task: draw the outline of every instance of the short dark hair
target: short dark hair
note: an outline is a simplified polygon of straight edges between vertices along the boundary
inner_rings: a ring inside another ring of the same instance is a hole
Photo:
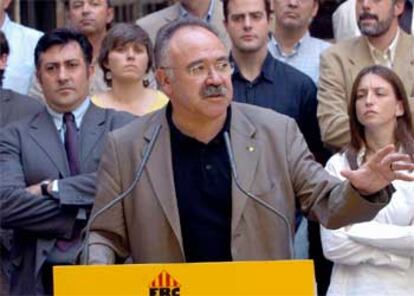
[[[110,78],[108,80],[107,73],[111,71],[105,65],[108,61],[108,56],[110,52],[117,47],[124,45],[128,43],[134,43],[143,44],[147,50],[148,58],[147,72],[152,69],[153,65],[153,48],[152,43],[149,36],[147,32],[137,25],[128,23],[118,23],[111,28],[107,33],[102,43],[101,48],[98,59],[99,64],[103,70],[104,74],[104,79],[108,86],[111,86],[112,82]]]
[[[198,27],[203,28],[212,33],[220,40],[221,40],[217,32],[208,24],[202,20],[198,18],[194,17],[189,17],[182,19],[178,19],[169,23],[165,25],[159,30],[157,34],[156,39],[154,50],[154,56],[155,64],[157,68],[161,67],[162,62],[165,57],[167,48],[174,34],[179,30],[186,27]]]
[[[10,52],[10,50],[8,42],[4,33],[0,30],[0,55],[6,54],[7,56]]]
[[[41,54],[45,52],[50,48],[56,45],[65,45],[71,42],[75,42],[78,43],[83,53],[85,64],[89,66],[92,62],[93,54],[93,48],[91,44],[88,40],[86,36],[79,32],[75,30],[68,28],[59,28],[54,30],[49,33],[43,35],[39,40],[36,46],[35,51],[35,63],[37,70],[40,65],[40,58]]]
[[[402,103],[404,114],[398,117],[395,132],[395,138],[396,144],[403,148],[404,152],[410,155],[412,160],[414,160],[414,128],[406,91],[402,82],[398,75],[392,70],[386,67],[379,65],[372,65],[361,70],[355,79],[352,88],[348,110],[350,130],[351,139],[346,152],[347,158],[351,168],[356,170],[356,158],[359,151],[363,146],[366,146],[364,127],[358,120],[356,112],[356,102],[358,98],[358,88],[363,77],[364,77],[368,74],[373,74],[379,76],[391,85],[396,97],[396,99]]]
[[[67,10],[69,8],[70,0],[64,0],[64,5]],[[111,0],[106,0],[108,7],[112,7],[112,5]]]
[[[227,23],[228,18],[229,10],[228,6],[231,0],[222,0],[223,4],[223,9],[224,19]],[[269,19],[273,11],[272,12],[270,0],[263,0],[264,2],[267,19]]]

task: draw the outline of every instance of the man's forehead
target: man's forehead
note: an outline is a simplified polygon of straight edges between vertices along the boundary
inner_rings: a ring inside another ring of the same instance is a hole
[[[76,42],[70,42],[66,44],[62,44],[54,45],[47,49],[41,56],[41,60],[44,62],[62,62],[68,60],[79,59],[83,59],[83,54],[79,44]]]
[[[171,39],[169,51],[175,56],[190,62],[203,59],[208,57],[210,59],[217,59],[227,55],[226,48],[218,36],[206,29],[201,27],[185,27],[178,30]],[[173,62],[180,62],[177,60],[173,60]]]

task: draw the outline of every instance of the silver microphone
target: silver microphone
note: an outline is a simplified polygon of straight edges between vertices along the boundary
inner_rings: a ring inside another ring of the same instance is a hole
[[[255,195],[243,188],[240,182],[237,174],[236,165],[230,139],[228,131],[224,132],[224,137],[227,151],[229,158],[232,174],[233,178],[238,189],[244,194],[262,206],[282,219],[282,220],[286,226],[288,232],[289,238],[288,243],[289,241],[289,248],[290,258],[294,258],[294,252],[292,240],[292,232],[290,224],[286,216],[284,215],[275,208],[268,203],[259,198]]]
[[[92,215],[83,231],[85,238],[81,251],[82,254],[81,259],[81,265],[88,265],[89,255],[89,251],[88,244],[90,233],[90,229],[92,224],[96,219],[100,215],[127,197],[128,197],[131,192],[139,181],[143,173],[145,167],[151,154],[158,136],[161,129],[161,125],[158,125],[152,134],[150,141],[145,150],[143,157],[135,174],[135,177],[127,189],[106,205]]]

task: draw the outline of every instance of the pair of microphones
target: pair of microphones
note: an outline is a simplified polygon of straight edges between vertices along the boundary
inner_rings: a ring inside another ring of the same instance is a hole
[[[94,213],[90,218],[84,230],[84,240],[82,248],[81,264],[87,265],[89,260],[89,248],[88,244],[90,233],[90,229],[93,222],[103,213],[129,196],[131,192],[138,183],[142,175],[147,164],[159,135],[161,129],[161,125],[158,125],[154,130],[151,136],[150,141],[146,147],[143,156],[135,173],[135,176],[131,183],[125,191],[120,194],[110,202]],[[237,172],[236,163],[233,152],[229,133],[224,131],[224,137],[226,148],[230,163],[232,176],[237,188],[246,196],[251,199],[277,216],[282,220],[286,227],[288,234],[289,254],[292,259],[294,255],[292,229],[287,217],[271,205],[245,189],[241,184]]]

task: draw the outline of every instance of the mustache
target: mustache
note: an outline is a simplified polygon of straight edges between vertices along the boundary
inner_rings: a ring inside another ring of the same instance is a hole
[[[226,87],[223,85],[209,85],[211,86],[204,87],[201,92],[201,96],[204,97],[220,96],[224,96],[226,95],[228,91]]]
[[[359,19],[360,21],[366,19],[373,19],[378,21],[378,16],[367,12],[363,12],[359,17]]]

